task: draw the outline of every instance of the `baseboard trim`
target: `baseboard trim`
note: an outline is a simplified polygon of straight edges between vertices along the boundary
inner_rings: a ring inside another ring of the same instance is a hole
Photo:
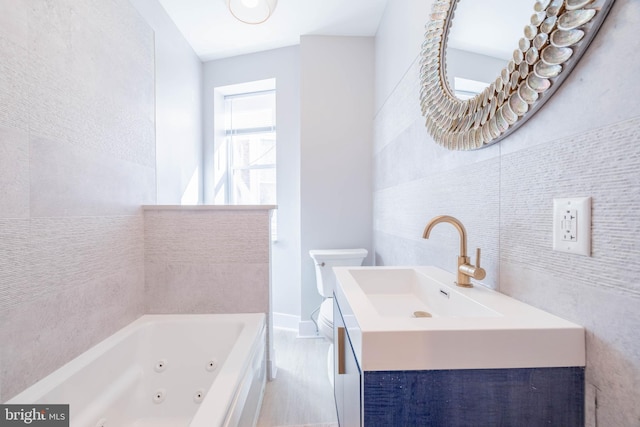
[[[278,329],[282,329],[294,331],[298,331],[298,325],[300,321],[300,316],[274,312],[273,315],[273,327]]]
[[[316,326],[314,322],[310,320],[305,321],[300,321],[298,325],[298,338],[316,338],[320,337]]]
[[[275,362],[272,360],[267,360],[267,364],[266,368],[267,372],[267,379],[268,381],[272,381],[276,379],[278,369]]]
[[[273,312],[273,327],[276,329],[282,329],[298,332],[298,338],[317,338],[321,337],[314,322],[310,320],[305,321],[301,321],[299,316]]]

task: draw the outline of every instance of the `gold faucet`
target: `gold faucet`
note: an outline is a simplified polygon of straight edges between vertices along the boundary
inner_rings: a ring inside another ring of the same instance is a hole
[[[431,231],[435,225],[445,222],[453,225],[458,231],[460,235],[460,252],[458,258],[458,263],[457,280],[456,285],[463,287],[474,287],[469,278],[480,280],[486,278],[486,271],[480,267],[480,248],[477,248],[476,259],[476,266],[470,265],[470,259],[467,255],[467,238],[466,231],[462,223],[457,219],[451,216],[445,215],[434,217],[428,224],[423,231],[423,238],[428,239]]]

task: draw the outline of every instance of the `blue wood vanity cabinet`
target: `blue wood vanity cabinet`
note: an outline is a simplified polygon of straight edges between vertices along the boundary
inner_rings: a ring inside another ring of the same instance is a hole
[[[394,427],[398,426],[407,427],[539,427],[543,426],[564,427],[584,427],[584,367],[521,368],[511,369],[479,369],[388,371],[362,371],[359,362],[358,338],[361,333],[346,300],[341,300],[334,295],[334,389],[339,423],[340,427]]]

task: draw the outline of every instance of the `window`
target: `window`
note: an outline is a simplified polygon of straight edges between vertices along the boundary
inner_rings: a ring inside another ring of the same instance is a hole
[[[216,88],[214,92],[214,128],[215,135],[214,170],[215,187],[213,193],[214,203],[223,204],[256,205],[277,205],[276,190],[276,102],[275,79],[271,79],[243,84]],[[272,219],[272,240],[276,239],[276,230],[277,218],[275,210]]]
[[[275,115],[275,90],[236,95],[228,95],[224,97],[225,125],[225,134],[227,146],[228,160],[227,188],[229,192],[228,199],[230,204],[276,204],[276,138]]]
[[[467,100],[472,98],[481,93],[484,89],[490,85],[489,83],[468,79],[458,77],[454,77],[454,92],[456,97],[463,100]]]

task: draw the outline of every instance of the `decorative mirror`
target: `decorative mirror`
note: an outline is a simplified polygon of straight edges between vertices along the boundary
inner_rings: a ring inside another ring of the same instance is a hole
[[[420,74],[421,84],[420,101],[428,132],[436,142],[452,150],[470,150],[482,148],[499,141],[517,129],[543,105],[568,75],[586,49],[600,27],[615,0],[539,0],[532,4],[533,0],[436,0],[433,5],[430,22],[426,25],[425,41],[423,41]],[[505,35],[504,30],[513,22],[521,22],[519,35]],[[455,70],[471,70],[485,75],[476,78],[460,77]],[[499,39],[491,39],[491,28],[498,28]],[[469,45],[481,45],[480,50],[474,53]],[[465,41],[460,33],[471,34],[470,40]],[[507,16],[502,13],[512,10],[515,15]],[[504,52],[504,41],[508,45],[506,58]],[[483,14],[490,15],[490,22],[483,18]],[[454,19],[454,14],[459,16],[461,23]],[[502,1],[502,5],[495,5],[496,1]]]

